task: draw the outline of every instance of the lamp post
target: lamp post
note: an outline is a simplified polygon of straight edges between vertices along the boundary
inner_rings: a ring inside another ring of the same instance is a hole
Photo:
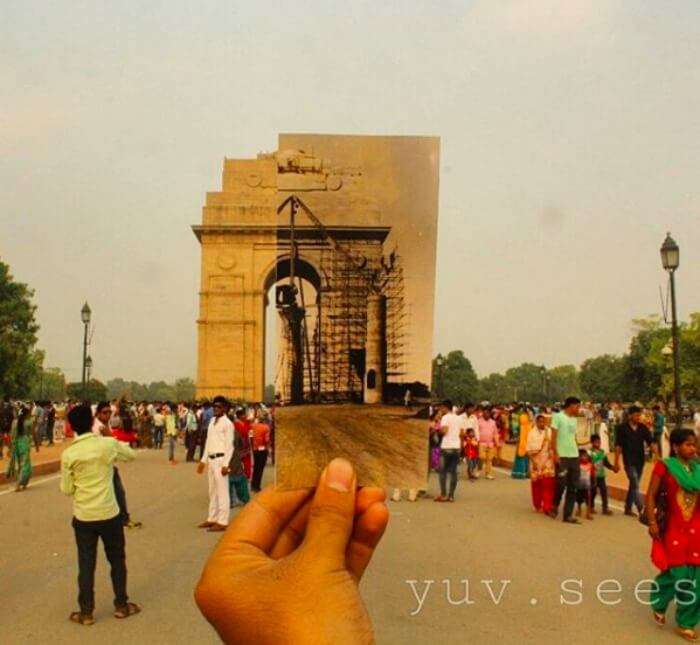
[[[443,370],[444,360],[442,356],[438,355],[436,359],[437,372],[438,380],[437,394],[442,400],[443,396]]]
[[[679,247],[668,232],[660,250],[663,268],[669,273],[670,279],[671,308],[672,318],[672,347],[673,363],[674,385],[674,402],[676,409],[676,428],[682,428],[682,411],[681,407],[679,337],[678,330],[676,297],[675,290],[675,272],[679,265]]]
[[[91,318],[91,309],[86,301],[81,310],[81,319],[84,325],[83,357],[82,370],[82,392],[83,398],[85,398],[86,390],[86,379],[88,367],[87,359],[88,331]]]
[[[88,355],[85,361],[86,371],[86,383],[89,384],[91,377],[91,371],[93,366],[93,362],[91,358],[92,357]]]

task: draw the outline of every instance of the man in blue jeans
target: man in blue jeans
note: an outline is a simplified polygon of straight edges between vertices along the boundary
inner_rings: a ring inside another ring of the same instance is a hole
[[[648,427],[641,422],[641,408],[633,404],[628,410],[627,421],[616,428],[615,437],[615,457],[614,470],[619,473],[620,468],[620,456],[623,460],[625,472],[628,479],[628,490],[625,503],[625,515],[636,517],[636,514],[631,510],[634,504],[640,513],[643,507],[642,497],[639,488],[645,461],[645,445],[650,446],[656,459],[658,455],[657,447],[654,443],[652,434]]]
[[[441,445],[440,443],[441,453],[439,478],[441,494],[435,498],[435,502],[453,502],[458,479],[457,469],[463,452],[464,439],[466,428],[466,419],[462,416],[455,414],[452,410],[452,404],[449,400],[444,402],[442,407],[445,412],[442,417],[440,423]],[[447,486],[447,476],[449,472],[450,478],[449,490]]]

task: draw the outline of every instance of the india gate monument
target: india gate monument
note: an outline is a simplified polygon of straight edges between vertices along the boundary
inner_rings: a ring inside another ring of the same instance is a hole
[[[429,137],[281,134],[275,151],[247,159],[224,159],[221,191],[207,193],[201,223],[192,227],[201,245],[201,280],[198,331],[197,396],[201,398],[222,394],[235,400],[262,401],[265,382],[266,307],[275,306],[278,314],[275,390],[284,403],[329,402],[382,403],[390,388],[415,383],[430,384],[438,198],[439,138]]]

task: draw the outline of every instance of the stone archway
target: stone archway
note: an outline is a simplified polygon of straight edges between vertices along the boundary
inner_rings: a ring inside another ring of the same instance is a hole
[[[332,401],[362,400],[365,390],[380,390],[386,374],[386,347],[378,348],[377,343],[385,345],[384,326],[372,324],[368,318],[384,311],[381,307],[369,306],[373,276],[390,271],[383,255],[383,244],[391,228],[377,225],[366,213],[371,204],[357,193],[361,175],[356,172],[346,180],[325,170],[321,162],[303,153],[284,153],[243,160],[225,160],[221,192],[208,193],[201,224],[193,227],[202,249],[198,350],[197,397],[202,398],[222,394],[233,399],[260,401],[264,396],[265,358],[265,305],[270,285],[289,276],[292,247],[297,251],[296,273],[315,287],[319,309],[315,372],[316,399]],[[298,190],[307,198],[332,198],[343,216],[342,224],[322,224],[312,215],[299,215],[293,227],[277,212]],[[365,371],[373,370],[368,389]],[[373,346],[368,350],[368,336]]]

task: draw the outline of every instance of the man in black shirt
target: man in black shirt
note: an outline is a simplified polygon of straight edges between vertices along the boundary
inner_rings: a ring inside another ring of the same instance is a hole
[[[620,455],[623,459],[625,472],[629,483],[625,504],[625,515],[635,516],[631,505],[635,505],[640,513],[643,507],[639,486],[645,461],[645,444],[652,447],[653,454],[657,456],[657,451],[652,434],[648,427],[641,423],[641,408],[634,405],[629,408],[626,422],[617,426],[615,434],[615,464],[614,469],[617,473],[620,468]]]

